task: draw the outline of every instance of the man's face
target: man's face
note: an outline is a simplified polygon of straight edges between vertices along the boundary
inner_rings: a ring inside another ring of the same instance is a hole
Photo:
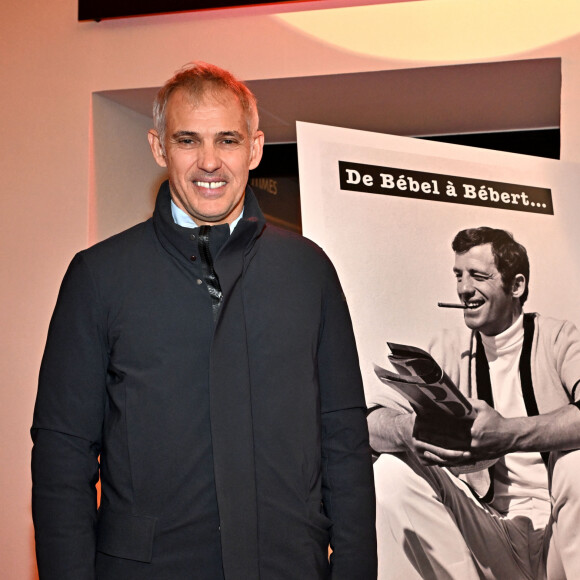
[[[457,281],[457,292],[460,300],[468,306],[464,311],[464,321],[469,328],[478,330],[488,336],[494,336],[504,331],[515,322],[521,311],[519,297],[525,288],[525,280],[522,275],[517,275],[512,289],[505,290],[492,253],[491,244],[483,244],[472,248],[463,254],[456,254],[455,259],[454,271]]]
[[[235,95],[225,90],[215,94],[209,92],[200,100],[194,103],[183,89],[178,89],[171,95],[167,104],[165,141],[163,149],[156,131],[150,131],[149,140],[154,157],[159,165],[168,169],[172,200],[177,206],[190,215],[197,225],[214,225],[232,222],[239,216],[243,208],[245,188],[248,180],[248,172],[259,164],[262,154],[264,138],[262,132],[258,131],[253,135],[248,135],[248,126],[242,106]]]

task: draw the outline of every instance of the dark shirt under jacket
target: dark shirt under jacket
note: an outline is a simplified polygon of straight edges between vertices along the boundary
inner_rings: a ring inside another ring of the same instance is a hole
[[[247,190],[244,215],[230,237],[219,228],[210,232],[210,256],[221,294],[217,309],[208,278],[207,261],[200,257],[199,231],[176,226],[171,215],[168,183],[160,189],[153,218],[76,255],[65,276],[51,324],[41,371],[33,424],[33,512],[41,580],[218,580],[370,579],[376,577],[376,542],[374,534],[374,496],[360,373],[349,315],[334,269],[320,248],[303,238],[266,225],[251,190]],[[94,485],[100,471],[103,498],[97,515]],[[326,560],[329,539],[335,551],[331,568]]]

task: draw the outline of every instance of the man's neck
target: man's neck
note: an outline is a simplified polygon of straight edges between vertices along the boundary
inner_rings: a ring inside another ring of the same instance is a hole
[[[495,350],[506,347],[513,343],[520,343],[523,339],[523,312],[520,312],[520,314],[512,324],[506,329],[497,335],[491,336],[481,333],[483,343],[486,348],[486,352],[489,349],[495,349]]]
[[[191,228],[195,228],[200,226],[192,219],[192,217],[176,205],[174,201],[171,198],[171,210],[173,219],[176,224],[182,227]],[[242,211],[238,217],[229,224],[230,230],[231,234],[243,215],[244,212],[242,208]]]

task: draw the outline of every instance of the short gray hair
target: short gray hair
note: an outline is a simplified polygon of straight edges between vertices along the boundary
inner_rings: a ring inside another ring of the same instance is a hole
[[[256,98],[246,85],[237,79],[229,72],[214,65],[198,61],[187,64],[164,84],[157,94],[153,107],[153,115],[154,127],[158,134],[162,147],[164,147],[166,124],[166,114],[167,104],[174,91],[182,88],[193,99],[201,99],[209,92],[230,91],[238,98],[244,112],[247,124],[248,133],[251,137],[258,129],[259,121]]]

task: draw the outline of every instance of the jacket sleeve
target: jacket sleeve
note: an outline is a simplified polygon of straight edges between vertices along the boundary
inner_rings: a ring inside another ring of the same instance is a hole
[[[95,580],[95,533],[97,513],[96,487],[104,410],[106,375],[106,348],[105,333],[99,321],[99,299],[88,269],[81,255],[77,255],[71,263],[63,281],[49,330],[47,342],[41,366],[38,390],[31,433],[34,444],[32,454],[32,507],[35,530],[37,561],[41,580]]]
[[[375,580],[377,575],[377,554],[375,524],[375,498],[372,465],[365,410],[365,403],[358,357],[350,317],[344,296],[333,268],[325,298],[325,308],[319,346],[318,357],[322,418],[323,503],[325,512],[331,521],[331,576],[333,580]]]

